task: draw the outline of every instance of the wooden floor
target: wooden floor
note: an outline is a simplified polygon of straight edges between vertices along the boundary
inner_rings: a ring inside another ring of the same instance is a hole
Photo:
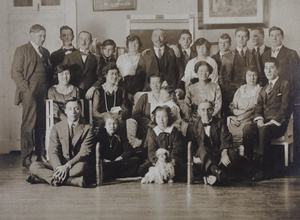
[[[247,181],[237,183],[229,187],[213,187],[202,184],[195,184],[188,186],[184,183],[177,183],[160,185],[150,184],[142,186],[138,180],[121,180],[95,188],[82,188],[63,186],[55,188],[45,184],[29,184],[24,179],[27,172],[21,168],[19,155],[0,155],[0,220],[15,219],[19,220],[26,219],[115,219],[132,219],[136,220],[145,219],[254,219],[300,219],[300,177],[292,176],[254,183]]]

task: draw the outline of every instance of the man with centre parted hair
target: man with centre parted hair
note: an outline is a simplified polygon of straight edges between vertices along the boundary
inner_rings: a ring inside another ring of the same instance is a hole
[[[36,162],[31,164],[30,168],[30,172],[26,177],[26,181],[30,183],[47,183],[53,186],[59,186],[63,184],[83,187],[87,186],[88,178],[90,174],[90,168],[92,152],[95,145],[95,139],[92,127],[81,118],[81,114],[82,108],[80,100],[76,98],[71,99],[66,101],[65,108],[65,112],[68,118],[54,125],[51,131],[49,149],[49,154],[50,162]]]
[[[51,57],[50,58],[52,64],[53,70],[59,64],[63,62],[65,56],[72,53],[72,52],[76,51],[76,49],[72,44],[72,42],[74,38],[74,34],[72,28],[71,28],[68,26],[62,26],[60,29],[60,38],[63,44],[63,46],[59,49],[51,53]]]
[[[16,89],[15,102],[16,106],[22,103],[22,108],[21,143],[21,150],[22,166],[28,169],[31,163],[32,153],[34,148],[37,156],[37,160],[40,161],[44,159],[45,153],[45,100],[48,88],[48,83],[52,77],[51,70],[50,55],[48,50],[42,46],[46,38],[46,31],[44,27],[38,24],[34,24],[30,29],[30,42],[17,48],[15,52],[11,71],[11,75],[17,87]]]

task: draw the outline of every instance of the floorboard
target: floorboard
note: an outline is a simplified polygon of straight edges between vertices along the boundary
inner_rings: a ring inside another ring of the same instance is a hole
[[[25,181],[26,170],[22,170],[19,155],[0,155],[0,219],[50,219],[137,219],[252,219],[300,219],[300,177],[291,175],[285,177],[255,183],[247,181],[240,182],[228,187],[214,187],[202,184],[194,184],[189,186],[184,183],[177,183],[160,185],[152,184],[141,185],[140,180],[132,179],[120,179],[100,187],[88,188],[82,188],[66,186],[54,187],[44,184],[30,184]]]

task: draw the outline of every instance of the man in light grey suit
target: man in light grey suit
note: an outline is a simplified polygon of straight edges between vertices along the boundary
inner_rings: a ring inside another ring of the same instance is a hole
[[[65,112],[67,116],[67,120],[64,120],[54,125],[50,135],[49,153],[50,163],[38,162],[33,163],[30,167],[30,172],[26,177],[26,181],[30,183],[37,183],[46,182],[53,186],[58,186],[63,184],[84,187],[87,185],[87,179],[89,172],[89,165],[91,161],[91,157],[95,142],[94,134],[90,125],[81,118],[81,102],[77,98],[73,98],[66,101]]]
[[[16,89],[15,102],[16,106],[22,103],[23,109],[22,115],[21,136],[21,148],[22,166],[26,168],[30,167],[33,148],[35,148],[35,152],[37,155],[37,160],[39,161],[43,159],[45,154],[45,139],[44,141],[45,133],[45,99],[48,88],[48,83],[52,77],[51,72],[50,55],[48,50],[42,46],[46,38],[46,31],[44,27],[38,24],[34,24],[30,29],[30,42],[17,48],[14,57],[11,71],[11,75],[17,87]]]

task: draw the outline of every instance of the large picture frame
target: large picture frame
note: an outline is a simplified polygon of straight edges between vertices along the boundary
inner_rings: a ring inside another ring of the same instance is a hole
[[[240,26],[255,27],[253,26],[268,27],[269,25],[269,0],[198,0],[198,29],[231,29]]]
[[[104,11],[121,10],[136,10],[137,0],[93,0],[93,10],[96,11]]]

